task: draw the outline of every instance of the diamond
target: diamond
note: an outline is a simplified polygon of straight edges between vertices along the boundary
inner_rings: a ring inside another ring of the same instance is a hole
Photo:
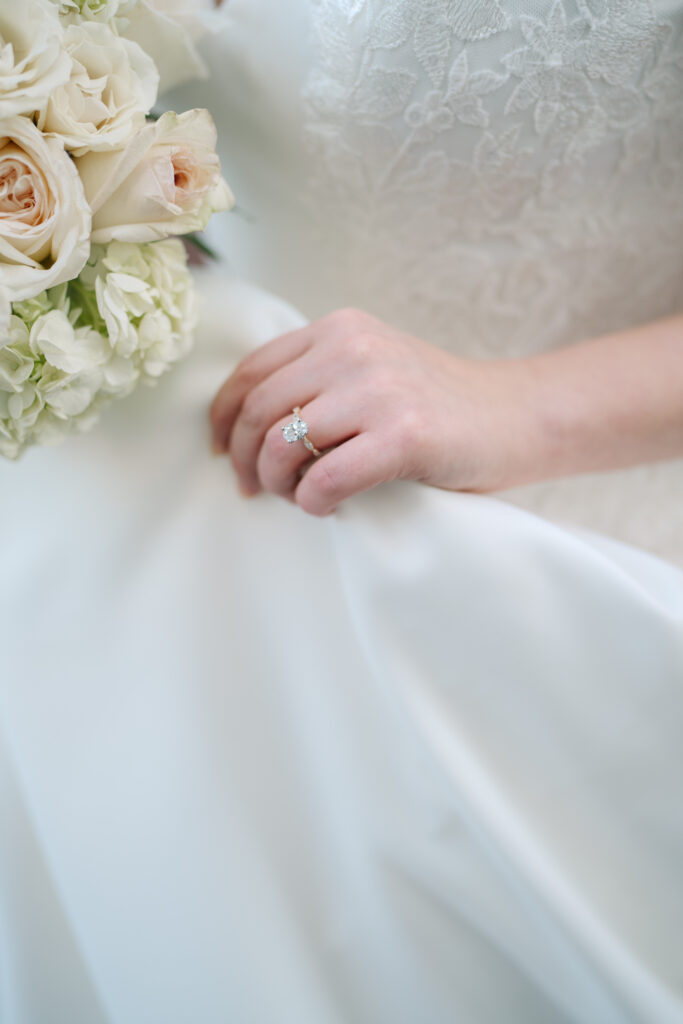
[[[285,439],[288,443],[293,443],[306,437],[308,429],[307,423],[298,417],[294,421],[289,423],[282,427],[282,432]]]

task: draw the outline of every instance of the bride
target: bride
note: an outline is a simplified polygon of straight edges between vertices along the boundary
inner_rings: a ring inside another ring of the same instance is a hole
[[[199,273],[205,306],[194,355],[156,389],[121,402],[92,434],[0,467],[2,673],[0,735],[0,1018],[4,1024],[276,1024],[494,1024],[672,1024],[683,1021],[683,808],[683,521],[683,87],[682,0],[230,0],[223,12],[224,30],[206,42],[210,78],[170,95],[169,106],[208,105],[217,119],[225,168],[241,209],[212,228],[223,262]]]

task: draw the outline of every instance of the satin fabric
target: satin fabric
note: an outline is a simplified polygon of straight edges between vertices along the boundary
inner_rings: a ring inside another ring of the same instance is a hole
[[[209,455],[206,408],[219,380],[253,346],[303,321],[290,306],[219,271],[204,275],[205,308],[196,354],[158,386],[112,408],[94,434],[0,467],[2,675],[0,749],[0,1015],[3,1024],[184,1024],[188,1021],[319,1024],[672,1023],[682,1021],[683,835],[683,573],[656,558],[596,534],[554,524],[493,498],[396,483],[350,500],[333,516],[319,520],[274,497],[240,498],[227,462]]]

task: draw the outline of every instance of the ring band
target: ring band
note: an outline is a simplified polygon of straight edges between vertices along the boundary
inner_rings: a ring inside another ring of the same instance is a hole
[[[308,436],[308,425],[301,417],[301,408],[297,406],[293,410],[294,420],[281,428],[285,440],[290,444],[300,440],[304,443],[305,447],[316,457],[322,454],[315,446]]]

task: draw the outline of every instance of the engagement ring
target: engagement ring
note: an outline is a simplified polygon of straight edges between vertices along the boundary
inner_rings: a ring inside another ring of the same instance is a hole
[[[282,427],[283,438],[289,443],[294,443],[299,440],[303,442],[306,448],[315,456],[320,456],[321,452],[316,448],[308,437],[308,425],[301,417],[301,411],[300,407],[293,408],[294,420],[288,423]]]

